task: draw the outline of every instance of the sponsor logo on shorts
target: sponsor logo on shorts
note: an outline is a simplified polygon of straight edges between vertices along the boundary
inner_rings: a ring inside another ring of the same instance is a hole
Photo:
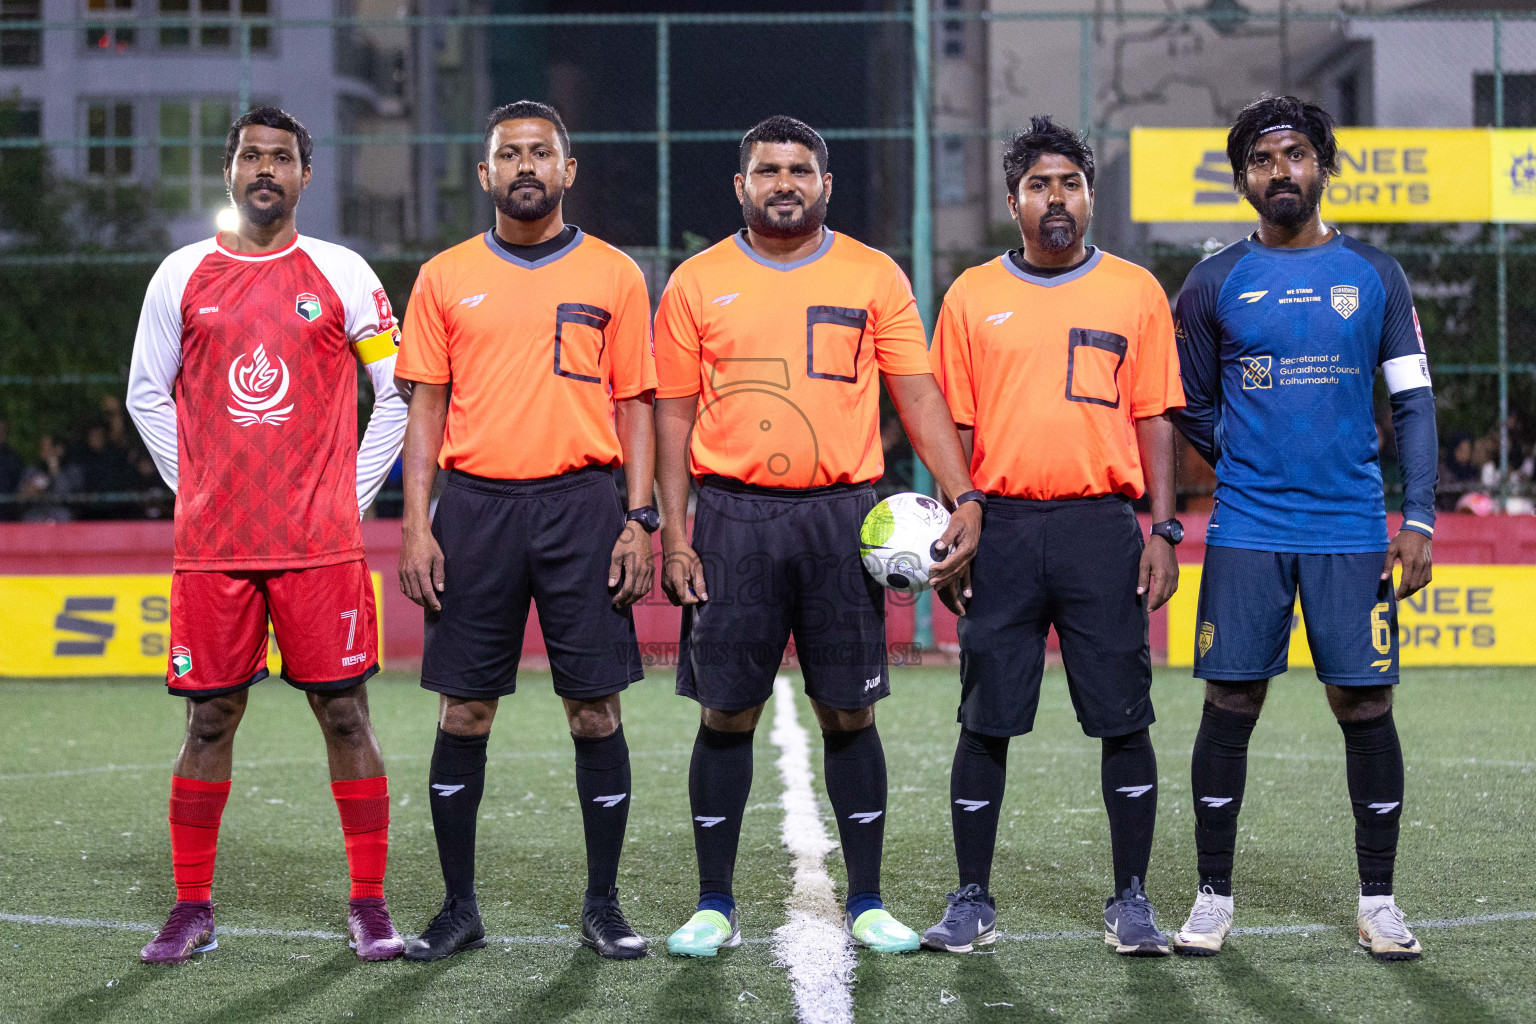
[[[360,653],[343,657],[342,662],[343,667],[349,667],[364,663],[367,659],[367,652],[360,652]]]
[[[1212,622],[1205,621],[1200,624],[1197,643],[1198,650],[1201,656],[1207,655],[1214,643],[1215,630]]]
[[[183,646],[174,646],[171,650],[172,655],[171,664],[174,674],[179,678],[188,674],[193,669],[193,662],[190,650]]]
[[[863,692],[868,692],[878,687],[881,682],[881,677],[877,675],[877,676],[866,680],[863,687]]]

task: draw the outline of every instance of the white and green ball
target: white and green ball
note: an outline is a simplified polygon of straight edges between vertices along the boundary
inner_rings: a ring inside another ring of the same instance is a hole
[[[929,574],[933,565],[943,559],[933,548],[948,526],[950,515],[935,498],[913,492],[903,492],[891,496],[878,503],[864,519],[860,534],[860,554],[865,569],[884,588],[903,593],[915,593],[929,589]]]

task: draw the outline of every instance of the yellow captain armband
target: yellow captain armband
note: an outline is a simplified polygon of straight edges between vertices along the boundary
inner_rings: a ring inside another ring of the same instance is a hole
[[[367,365],[396,354],[400,344],[400,330],[398,326],[379,334],[353,344],[353,348],[361,362]]]

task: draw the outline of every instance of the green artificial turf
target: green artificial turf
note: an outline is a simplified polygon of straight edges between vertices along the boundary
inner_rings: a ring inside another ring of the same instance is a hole
[[[181,737],[182,707],[153,682],[0,682],[0,913],[95,921],[97,925],[0,921],[0,1021],[620,1021],[790,1021],[794,1000],[771,941],[790,887],[791,862],[779,843],[779,779],[766,716],[757,740],[756,777],[735,878],[747,944],[709,961],[677,961],[658,951],[639,963],[606,963],[574,942],[585,867],[569,740],[546,674],[528,673],[521,693],[505,701],[493,737],[480,825],[478,883],[488,932],[505,940],[434,965],[359,964],[340,939],[237,931],[342,932],[345,918],[346,869],[318,731],[301,696],[275,680],[257,686],[237,742],[235,780],[221,835],[216,881],[221,948],[179,969],[140,966],[136,951],[150,936],[122,925],[158,926],[173,899],[165,818],[169,766]],[[1099,940],[1099,914],[1110,887],[1109,843],[1098,788],[1098,745],[1080,735],[1058,670],[1050,672],[1035,734],[1014,741],[993,887],[1004,937],[990,952],[968,956],[859,954],[853,999],[859,1021],[1527,1021],[1536,1019],[1536,921],[1526,917],[1420,929],[1427,956],[1417,963],[1377,964],[1353,942],[1354,860],[1340,736],[1311,674],[1298,670],[1277,683],[1253,743],[1236,878],[1238,926],[1318,929],[1236,937],[1217,959],[1131,960],[1114,956]],[[1397,711],[1409,771],[1397,895],[1412,921],[1536,912],[1531,852],[1536,834],[1536,714],[1527,670],[1408,671]],[[918,930],[934,922],[955,882],[947,794],[958,684],[952,667],[893,671],[894,696],[879,706],[892,786],[883,888],[891,911]],[[658,672],[625,694],[625,730],[634,757],[633,810],[619,889],[632,923],[656,945],[691,912],[696,890],[686,777],[697,712]],[[419,931],[442,895],[425,794],[436,699],[400,673],[370,682],[372,710],[392,779],[394,813],[387,894],[402,932]],[[1199,717],[1200,690],[1183,669],[1158,671],[1160,819],[1148,890],[1169,930],[1182,922],[1195,885],[1187,758]],[[827,864],[841,891],[843,865],[835,852]],[[819,743],[812,727],[813,770],[820,780]]]

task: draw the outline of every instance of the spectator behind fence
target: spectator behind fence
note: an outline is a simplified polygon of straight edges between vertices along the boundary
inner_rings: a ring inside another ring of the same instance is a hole
[[[93,495],[134,491],[141,485],[137,474],[130,460],[130,454],[125,445],[114,441],[109,420],[90,424],[86,429],[84,444],[75,450],[68,464],[79,469],[79,490]],[[136,517],[142,514],[135,502],[113,502],[89,501],[76,506],[77,518],[94,520]],[[117,433],[123,434],[120,425]]]
[[[1445,460],[1440,470],[1439,505],[1444,510],[1453,510],[1462,495],[1479,487],[1481,480],[1481,469],[1474,459],[1474,441],[1470,434],[1462,432],[1450,435],[1445,444]]]
[[[12,498],[17,494],[26,472],[26,461],[8,444],[8,422],[0,418],[0,497]],[[3,502],[0,506],[0,521],[15,521],[20,515],[18,505]]]
[[[65,445],[54,441],[50,435],[45,435],[40,439],[38,464],[27,469],[18,492],[25,502],[22,508],[22,520],[28,522],[68,522],[73,518],[68,506],[56,500],[79,490],[80,472],[78,466],[65,465]]]

